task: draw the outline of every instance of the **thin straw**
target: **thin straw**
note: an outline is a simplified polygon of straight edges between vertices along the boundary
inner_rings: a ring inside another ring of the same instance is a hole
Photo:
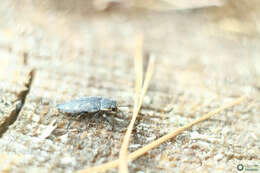
[[[127,173],[128,171],[127,164],[127,160],[128,148],[131,135],[134,125],[135,121],[142,104],[143,100],[144,97],[149,86],[150,81],[152,77],[154,66],[155,57],[151,57],[149,61],[149,63],[146,74],[144,85],[142,89],[140,97],[136,97],[133,113],[133,115],[129,125],[127,129],[127,131],[124,137],[123,143],[120,152],[119,157],[119,161],[120,163],[118,168],[120,173]]]

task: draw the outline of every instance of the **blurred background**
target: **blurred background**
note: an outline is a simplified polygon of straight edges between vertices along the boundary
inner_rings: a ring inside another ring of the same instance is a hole
[[[183,1],[177,0],[159,0],[161,1],[149,0],[138,1],[132,0],[127,1],[119,0],[94,0],[86,1],[82,0],[76,1],[67,0],[63,1],[57,0],[34,1],[28,0],[23,1],[14,0],[10,1],[5,1],[1,3],[1,39],[11,43],[16,34],[31,37],[20,42],[17,39],[12,45],[13,49],[25,49],[34,51],[37,46],[35,43],[37,39],[47,39],[45,38],[34,38],[31,33],[35,33],[39,37],[43,33],[49,36],[53,40],[46,45],[48,50],[57,52],[56,48],[53,44],[59,40],[63,44],[90,52],[98,51],[110,53],[117,51],[131,51],[133,44],[133,37],[138,33],[144,33],[145,51],[152,52],[160,54],[160,58],[168,57],[181,59],[183,57],[194,57],[221,58],[230,56],[240,58],[250,58],[254,56],[258,56],[257,51],[259,36],[259,13],[260,3],[256,0],[249,1],[243,0],[187,0]],[[5,42],[1,41],[1,46],[8,46]],[[44,51],[41,48],[36,51]]]

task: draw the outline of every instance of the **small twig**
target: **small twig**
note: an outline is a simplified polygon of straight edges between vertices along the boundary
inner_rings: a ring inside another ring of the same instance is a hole
[[[202,122],[210,118],[214,115],[224,110],[240,103],[248,97],[245,96],[243,97],[241,97],[232,102],[213,111],[190,123],[171,132],[158,139],[143,147],[128,155],[128,161],[134,160],[139,157],[146,153],[152,149],[156,147],[170,139],[174,137],[193,126],[194,125]],[[106,170],[117,167],[119,164],[119,160],[115,160],[101,165],[89,168],[88,168],[84,170],[77,171],[77,173],[82,173],[101,172],[106,171]]]

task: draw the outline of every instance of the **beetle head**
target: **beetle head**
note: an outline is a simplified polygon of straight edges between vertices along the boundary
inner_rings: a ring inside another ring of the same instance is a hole
[[[108,99],[102,99],[101,102],[101,110],[106,111],[111,111],[116,112],[117,110],[117,105],[116,101]]]

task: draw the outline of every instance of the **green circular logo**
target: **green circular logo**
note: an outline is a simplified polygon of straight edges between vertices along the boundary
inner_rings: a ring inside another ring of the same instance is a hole
[[[240,171],[242,171],[244,168],[243,164],[238,164],[237,166],[237,170]]]

